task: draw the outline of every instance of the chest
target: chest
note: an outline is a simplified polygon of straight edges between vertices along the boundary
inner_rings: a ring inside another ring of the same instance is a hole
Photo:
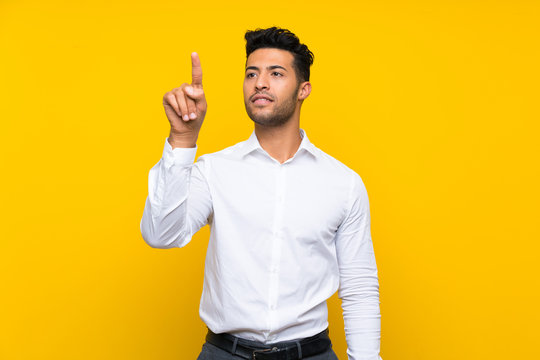
[[[276,230],[282,229],[296,238],[314,239],[321,238],[331,238],[344,218],[346,212],[349,183],[344,176],[313,162],[303,162],[279,164],[261,164],[246,162],[227,161],[212,165],[209,184],[213,202],[215,219],[222,219],[231,224],[245,225],[256,231]]]

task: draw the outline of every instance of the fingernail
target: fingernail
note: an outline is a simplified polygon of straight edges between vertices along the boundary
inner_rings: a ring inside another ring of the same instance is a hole
[[[195,113],[191,113],[190,116],[191,119],[195,119],[196,118],[196,114]]]
[[[184,115],[183,118],[185,120],[189,120],[189,119],[188,115]]]
[[[191,87],[186,87],[186,92],[191,95],[193,94],[193,91]]]

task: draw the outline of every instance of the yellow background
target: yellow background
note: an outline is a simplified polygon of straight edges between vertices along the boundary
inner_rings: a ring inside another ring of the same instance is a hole
[[[165,1],[4,1],[0,2],[0,130],[2,206],[0,236],[0,359],[196,359],[207,331],[198,314],[208,227],[200,231],[186,248],[171,250],[154,249],[145,244],[138,229],[147,193],[147,172],[159,160],[169,126],[161,104],[163,93],[190,80],[190,52],[200,53],[209,108],[199,139],[198,155],[219,150],[248,138],[254,126],[243,108],[244,31],[274,25],[292,29],[315,54],[312,76],[313,92],[304,104],[300,123],[314,144],[360,173],[369,192],[372,215],[372,233],[379,272],[382,321],[381,354],[384,360],[538,359],[539,293],[538,289],[539,235],[539,125],[540,4],[536,1],[313,1],[309,2]],[[339,359],[347,359],[340,300],[334,295],[329,301],[331,336]]]

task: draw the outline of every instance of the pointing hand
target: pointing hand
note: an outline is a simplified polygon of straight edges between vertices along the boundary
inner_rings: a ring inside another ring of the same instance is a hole
[[[192,66],[192,80],[191,84],[184,83],[179,87],[172,90],[166,93],[163,98],[163,103],[166,115],[170,123],[171,127],[169,141],[172,145],[176,143],[182,147],[189,147],[195,144],[207,110],[207,105],[202,83],[202,70],[198,54],[195,52],[191,54]]]

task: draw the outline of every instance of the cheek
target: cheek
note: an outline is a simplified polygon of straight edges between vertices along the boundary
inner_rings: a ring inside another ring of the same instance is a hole
[[[244,82],[243,89],[243,94],[245,101],[249,96],[246,84]]]
[[[280,84],[279,88],[278,88],[282,98],[288,98],[294,95],[295,87],[290,84],[286,83],[288,84]]]

